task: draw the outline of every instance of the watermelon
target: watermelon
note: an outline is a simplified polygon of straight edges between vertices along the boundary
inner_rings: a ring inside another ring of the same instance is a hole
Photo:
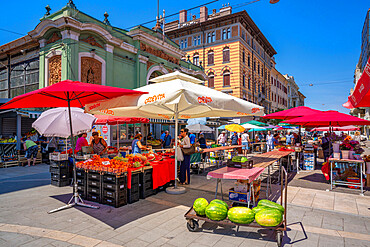
[[[218,221],[226,219],[228,211],[226,207],[223,205],[215,203],[208,205],[205,211],[206,216],[210,219],[213,220]]]
[[[283,219],[283,214],[280,210],[271,208],[269,209],[265,209],[260,211],[255,215],[255,219],[256,221],[259,225],[268,227],[272,227],[280,225]]]
[[[282,212],[284,212],[284,207],[279,204],[276,203],[265,199],[258,201],[258,206],[264,206],[277,209],[281,211]]]
[[[269,207],[263,206],[257,206],[253,208],[252,207],[252,212],[253,210],[254,214],[256,214],[260,211],[266,209],[271,209]]]
[[[203,198],[199,198],[195,200],[193,204],[193,208],[194,210],[197,214],[202,216],[206,214],[205,213],[206,208],[209,204],[207,200]]]
[[[254,221],[255,215],[252,210],[246,207],[232,207],[228,212],[228,219],[233,222],[235,223],[244,224],[249,224]]]
[[[243,163],[247,161],[248,161],[247,157],[243,156],[235,156],[232,158],[232,162],[236,162]]]
[[[228,211],[228,204],[225,202],[219,199],[215,199],[211,201],[210,204],[217,204],[225,206]]]

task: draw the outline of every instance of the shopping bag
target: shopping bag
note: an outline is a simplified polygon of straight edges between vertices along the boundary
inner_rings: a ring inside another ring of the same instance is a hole
[[[182,148],[183,155],[191,155],[195,153],[195,146],[193,145],[192,144],[190,148]]]
[[[177,147],[177,161],[181,161],[180,162],[184,160],[183,152],[182,151],[180,147]]]

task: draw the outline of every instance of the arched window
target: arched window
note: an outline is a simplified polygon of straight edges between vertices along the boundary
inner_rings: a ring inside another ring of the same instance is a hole
[[[213,50],[210,50],[208,53],[208,65],[213,65],[214,63],[214,54]]]
[[[226,87],[230,86],[230,72],[229,70],[225,70],[223,73],[223,86]]]
[[[193,56],[193,64],[199,66],[199,54],[197,53],[196,52]]]
[[[223,60],[224,64],[226,62],[230,62],[230,51],[229,47],[225,47],[223,50]]]
[[[208,87],[213,88],[214,88],[214,74],[215,73],[211,72],[209,73],[208,74]]]

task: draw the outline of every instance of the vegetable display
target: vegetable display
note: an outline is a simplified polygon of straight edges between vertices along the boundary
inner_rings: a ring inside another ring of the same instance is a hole
[[[207,217],[208,218],[215,221],[218,221],[226,219],[228,212],[228,210],[224,205],[216,203],[210,203],[206,208],[205,213]]]
[[[270,208],[259,211],[255,216],[255,219],[258,224],[262,226],[271,227],[277,226],[280,225],[283,219],[283,215],[281,211],[273,208]]]
[[[258,206],[263,206],[271,208],[274,208],[282,212],[283,214],[284,212],[284,207],[279,204],[276,203],[269,200],[263,199],[258,202]]]
[[[193,204],[194,211],[199,215],[203,216],[205,215],[205,211],[207,207],[209,204],[207,200],[203,198],[199,198],[195,200]]]
[[[228,212],[228,219],[233,222],[235,223],[244,224],[249,224],[254,221],[255,217],[254,212],[250,209],[246,207],[232,207]]]

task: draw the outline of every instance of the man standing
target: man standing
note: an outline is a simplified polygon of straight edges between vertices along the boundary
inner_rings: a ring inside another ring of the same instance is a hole
[[[231,145],[238,145],[238,137],[237,132],[234,132],[232,136],[231,137]]]
[[[195,143],[196,139],[196,138],[195,134],[191,132],[189,136],[190,140],[190,143],[193,144]]]
[[[286,136],[286,145],[291,145],[292,143],[293,138],[294,140],[294,135],[290,132],[288,132],[288,134]]]
[[[162,147],[164,147],[164,143],[165,131],[161,131],[161,134],[160,138]]]
[[[245,156],[247,156],[249,148],[249,144],[250,140],[249,137],[248,132],[246,129],[243,134],[241,136],[241,141],[243,146],[242,148],[244,157]]]
[[[219,144],[223,146],[227,145],[226,144],[227,139],[226,135],[226,131],[222,131],[222,133],[218,136],[217,140],[217,144]]]
[[[274,137],[271,133],[271,131],[268,131],[268,133],[266,137],[267,152],[268,152],[274,149]]]
[[[172,138],[170,134],[169,136],[169,131],[165,131],[165,134],[163,140],[163,148],[171,148],[172,140]]]

